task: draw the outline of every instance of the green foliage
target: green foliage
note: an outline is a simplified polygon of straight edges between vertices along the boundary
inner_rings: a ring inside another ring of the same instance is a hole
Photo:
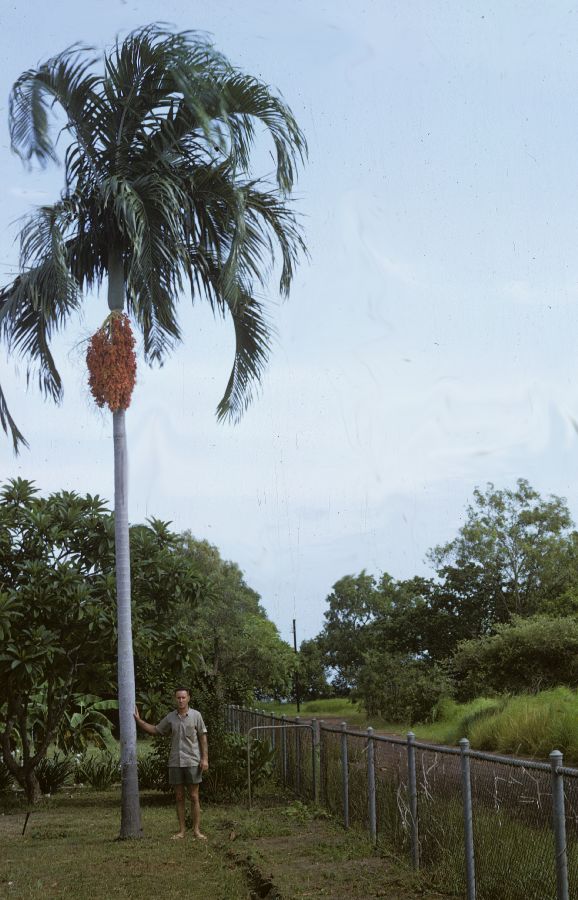
[[[452,661],[459,699],[468,699],[487,691],[498,693],[513,693],[530,692],[560,685],[578,687],[578,621],[575,617],[553,618],[545,616],[536,616],[525,619],[516,616],[510,624],[497,625],[494,634],[465,642],[459,645]]]
[[[298,661],[299,695],[302,701],[310,701],[319,698],[328,698],[332,696],[334,689],[327,679],[327,658],[322,649],[320,638],[302,641],[299,648]],[[293,699],[295,699],[295,691],[293,691]]]
[[[153,738],[152,745],[147,753],[140,755],[137,762],[139,783],[140,789],[151,789],[166,792],[172,792],[173,788],[169,785],[168,776],[168,759],[170,751],[170,738],[159,736]]]
[[[466,521],[453,541],[433,549],[428,555],[443,583],[444,592],[455,598],[454,606],[459,615],[471,617],[471,637],[485,632],[496,622],[509,621],[513,615],[532,615],[553,604],[564,595],[569,598],[578,585],[578,570],[576,563],[575,535],[571,531],[572,523],[566,501],[554,495],[544,501],[525,479],[519,479],[515,490],[497,490],[491,482],[484,491],[474,490],[474,503],[467,508]]]
[[[217,548],[207,542],[195,540],[188,531],[181,535],[180,546],[184,560],[202,574],[209,584],[209,591],[191,619],[191,630],[198,638],[198,668],[206,693],[206,701],[197,703],[204,713],[211,709],[214,702],[220,703],[214,722],[221,721],[224,701],[244,705],[265,697],[284,698],[290,693],[296,656],[288,643],[281,640],[277,628],[268,618],[261,604],[259,595],[247,585],[243,573],[235,563],[222,559]]]
[[[210,753],[211,763],[209,770],[203,775],[203,795],[214,802],[235,802],[247,789],[247,742],[245,737],[236,734],[222,733],[216,743],[212,740]],[[275,753],[268,741],[252,738],[250,750],[251,776],[252,787],[255,787],[272,775]]]
[[[446,672],[440,667],[404,657],[373,653],[369,653],[364,664],[360,671],[358,688],[355,695],[363,704],[369,715],[375,714],[390,720],[411,723],[431,721],[436,715],[437,706],[442,698],[450,696],[452,691],[451,681]]]
[[[286,200],[307,150],[305,139],[287,105],[267,85],[233,67],[201,32],[174,33],[154,23],[132,32],[97,59],[94,50],[78,43],[22,74],[12,88],[9,107],[12,148],[24,160],[44,164],[57,158],[51,127],[53,106],[63,115],[68,138],[64,164],[65,189],[56,204],[43,206],[30,216],[21,230],[21,274],[0,292],[0,334],[9,350],[25,357],[46,396],[58,401],[62,394],[62,382],[49,349],[49,339],[79,311],[83,292],[100,287],[106,274],[115,274],[120,260],[128,313],[142,334],[145,359],[150,365],[161,363],[181,338],[176,307],[186,284],[196,300],[202,297],[216,314],[231,316],[235,332],[233,369],[218,407],[218,417],[238,419],[251,399],[251,389],[260,378],[269,353],[270,332],[262,301],[269,274],[279,254],[280,294],[288,295],[298,259],[306,250],[295,214]],[[275,150],[274,178],[257,178],[252,171],[251,152],[257,135],[266,134]],[[24,440],[9,413],[0,390],[0,424],[12,437],[15,448]]]
[[[109,711],[118,709],[118,700],[103,700],[93,694],[74,694],[70,701],[70,709],[65,709],[56,736],[56,744],[68,753],[79,753],[85,751],[90,744],[103,748],[114,742],[113,729],[112,723],[105,713]]]
[[[325,624],[318,640],[326,656],[326,664],[337,671],[333,681],[336,693],[347,693],[356,685],[358,672],[369,645],[369,625],[384,606],[383,596],[376,588],[376,582],[373,576],[367,574],[364,569],[358,576],[346,575],[334,584],[331,594],[327,598],[328,608],[324,614]]]
[[[0,793],[5,792],[11,788],[13,784],[13,778],[4,762],[0,758]]]
[[[78,783],[87,784],[96,790],[106,790],[114,783],[120,781],[121,776],[119,758],[117,754],[107,751],[97,750],[99,751],[88,752],[78,761],[75,773],[75,779]]]
[[[46,756],[41,759],[35,769],[35,774],[39,784],[42,794],[51,794],[56,792],[69,780],[73,773],[75,768],[75,761],[73,757],[57,752],[52,756]]]
[[[37,790],[33,769],[53,742],[67,751],[82,752],[88,744],[109,745],[116,720],[116,632],[113,518],[99,498],[62,491],[42,498],[33,483],[15,478],[0,489],[0,630],[3,636],[0,651],[0,738],[4,759],[13,758],[16,778],[32,797]],[[199,666],[198,645],[192,637],[195,608],[208,593],[205,579],[180,549],[180,539],[165,524],[153,519],[146,525],[132,526],[132,551],[136,673],[142,684],[154,685],[164,703],[171,702],[175,682],[190,679]],[[99,685],[102,696],[93,694],[94,683]]]

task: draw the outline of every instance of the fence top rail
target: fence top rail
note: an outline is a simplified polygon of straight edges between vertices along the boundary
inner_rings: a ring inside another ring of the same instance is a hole
[[[522,768],[548,772],[552,772],[552,765],[548,762],[535,760],[523,759],[474,750],[470,748],[463,750],[459,748],[427,743],[413,740],[412,746],[418,749],[449,755],[459,755],[463,753],[471,758]],[[357,738],[368,738],[367,731],[359,729],[343,728],[341,724],[334,724],[326,723],[321,719],[317,719],[322,730],[326,732],[342,734]],[[236,707],[237,709],[269,718],[284,719],[288,725],[299,718],[298,725],[303,725],[303,718],[299,717],[279,716],[274,713],[269,713],[256,709],[248,709],[241,707]],[[373,732],[371,736],[372,740],[390,744],[407,746],[408,742],[406,738],[389,735],[383,735]],[[578,768],[563,766],[557,766],[555,770],[556,774],[578,778]],[[315,721],[315,717],[307,716],[304,721],[311,722]]]

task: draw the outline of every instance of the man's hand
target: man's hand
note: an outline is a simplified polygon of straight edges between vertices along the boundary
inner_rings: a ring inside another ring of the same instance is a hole
[[[207,770],[208,770],[209,766],[208,760],[206,759],[201,759],[200,762],[200,767],[203,772]]]
[[[139,712],[138,708],[139,707],[135,705],[134,712],[133,714],[135,719],[137,722],[138,723],[141,721]]]

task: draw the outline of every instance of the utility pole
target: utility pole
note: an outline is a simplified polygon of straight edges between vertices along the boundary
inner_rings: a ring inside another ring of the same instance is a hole
[[[299,678],[298,667],[296,667],[295,674],[295,692],[297,709],[297,713],[301,712],[300,711],[300,699],[299,682]],[[293,619],[293,632],[294,650],[297,657],[297,648],[296,625],[296,621],[297,620]]]

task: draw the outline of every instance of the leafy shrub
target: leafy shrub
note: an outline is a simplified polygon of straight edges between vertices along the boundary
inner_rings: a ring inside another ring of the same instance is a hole
[[[368,654],[365,664],[360,670],[355,698],[360,700],[369,715],[378,715],[387,720],[413,724],[419,722],[431,722],[436,718],[438,706],[442,699],[451,696],[453,689],[451,680],[442,667],[405,657],[397,657],[387,654]]]
[[[119,760],[117,756],[107,751],[100,751],[84,755],[78,763],[76,771],[76,780],[88,784],[96,790],[105,790],[114,783],[120,780],[120,771]]]
[[[214,802],[230,802],[239,798],[247,788],[247,745],[245,737],[217,730],[216,734],[212,735],[209,747],[210,767],[203,775],[202,792],[205,798]],[[150,752],[138,760],[139,784],[141,788],[152,789],[169,792],[173,790],[168,781],[168,758],[170,751],[170,738],[155,738]],[[274,752],[267,741],[251,739],[251,773],[252,785],[256,786],[273,773]]]
[[[10,789],[13,783],[13,779],[12,776],[4,762],[0,758],[0,794]]]
[[[233,801],[239,798],[247,788],[247,742],[245,737],[237,734],[223,733],[216,747],[212,744],[210,753],[211,765],[203,777],[204,790],[205,796],[215,802]],[[272,774],[273,768],[274,753],[268,741],[252,738],[251,743],[251,785],[255,787]]]
[[[493,634],[459,644],[452,661],[452,669],[455,677],[459,699],[466,700],[480,694],[489,692],[510,693],[534,692],[559,686],[578,687],[578,619],[574,617],[552,618],[540,615],[527,618],[514,618],[511,623],[497,625]]]
[[[140,788],[157,790],[168,792],[173,790],[168,781],[168,759],[171,742],[169,738],[159,736],[153,739],[150,751],[145,755],[139,757],[137,763],[139,784]]]
[[[38,781],[42,794],[51,794],[57,792],[70,777],[74,771],[75,761],[73,757],[64,754],[57,751],[54,755],[50,757],[46,756],[39,762],[34,771]]]

